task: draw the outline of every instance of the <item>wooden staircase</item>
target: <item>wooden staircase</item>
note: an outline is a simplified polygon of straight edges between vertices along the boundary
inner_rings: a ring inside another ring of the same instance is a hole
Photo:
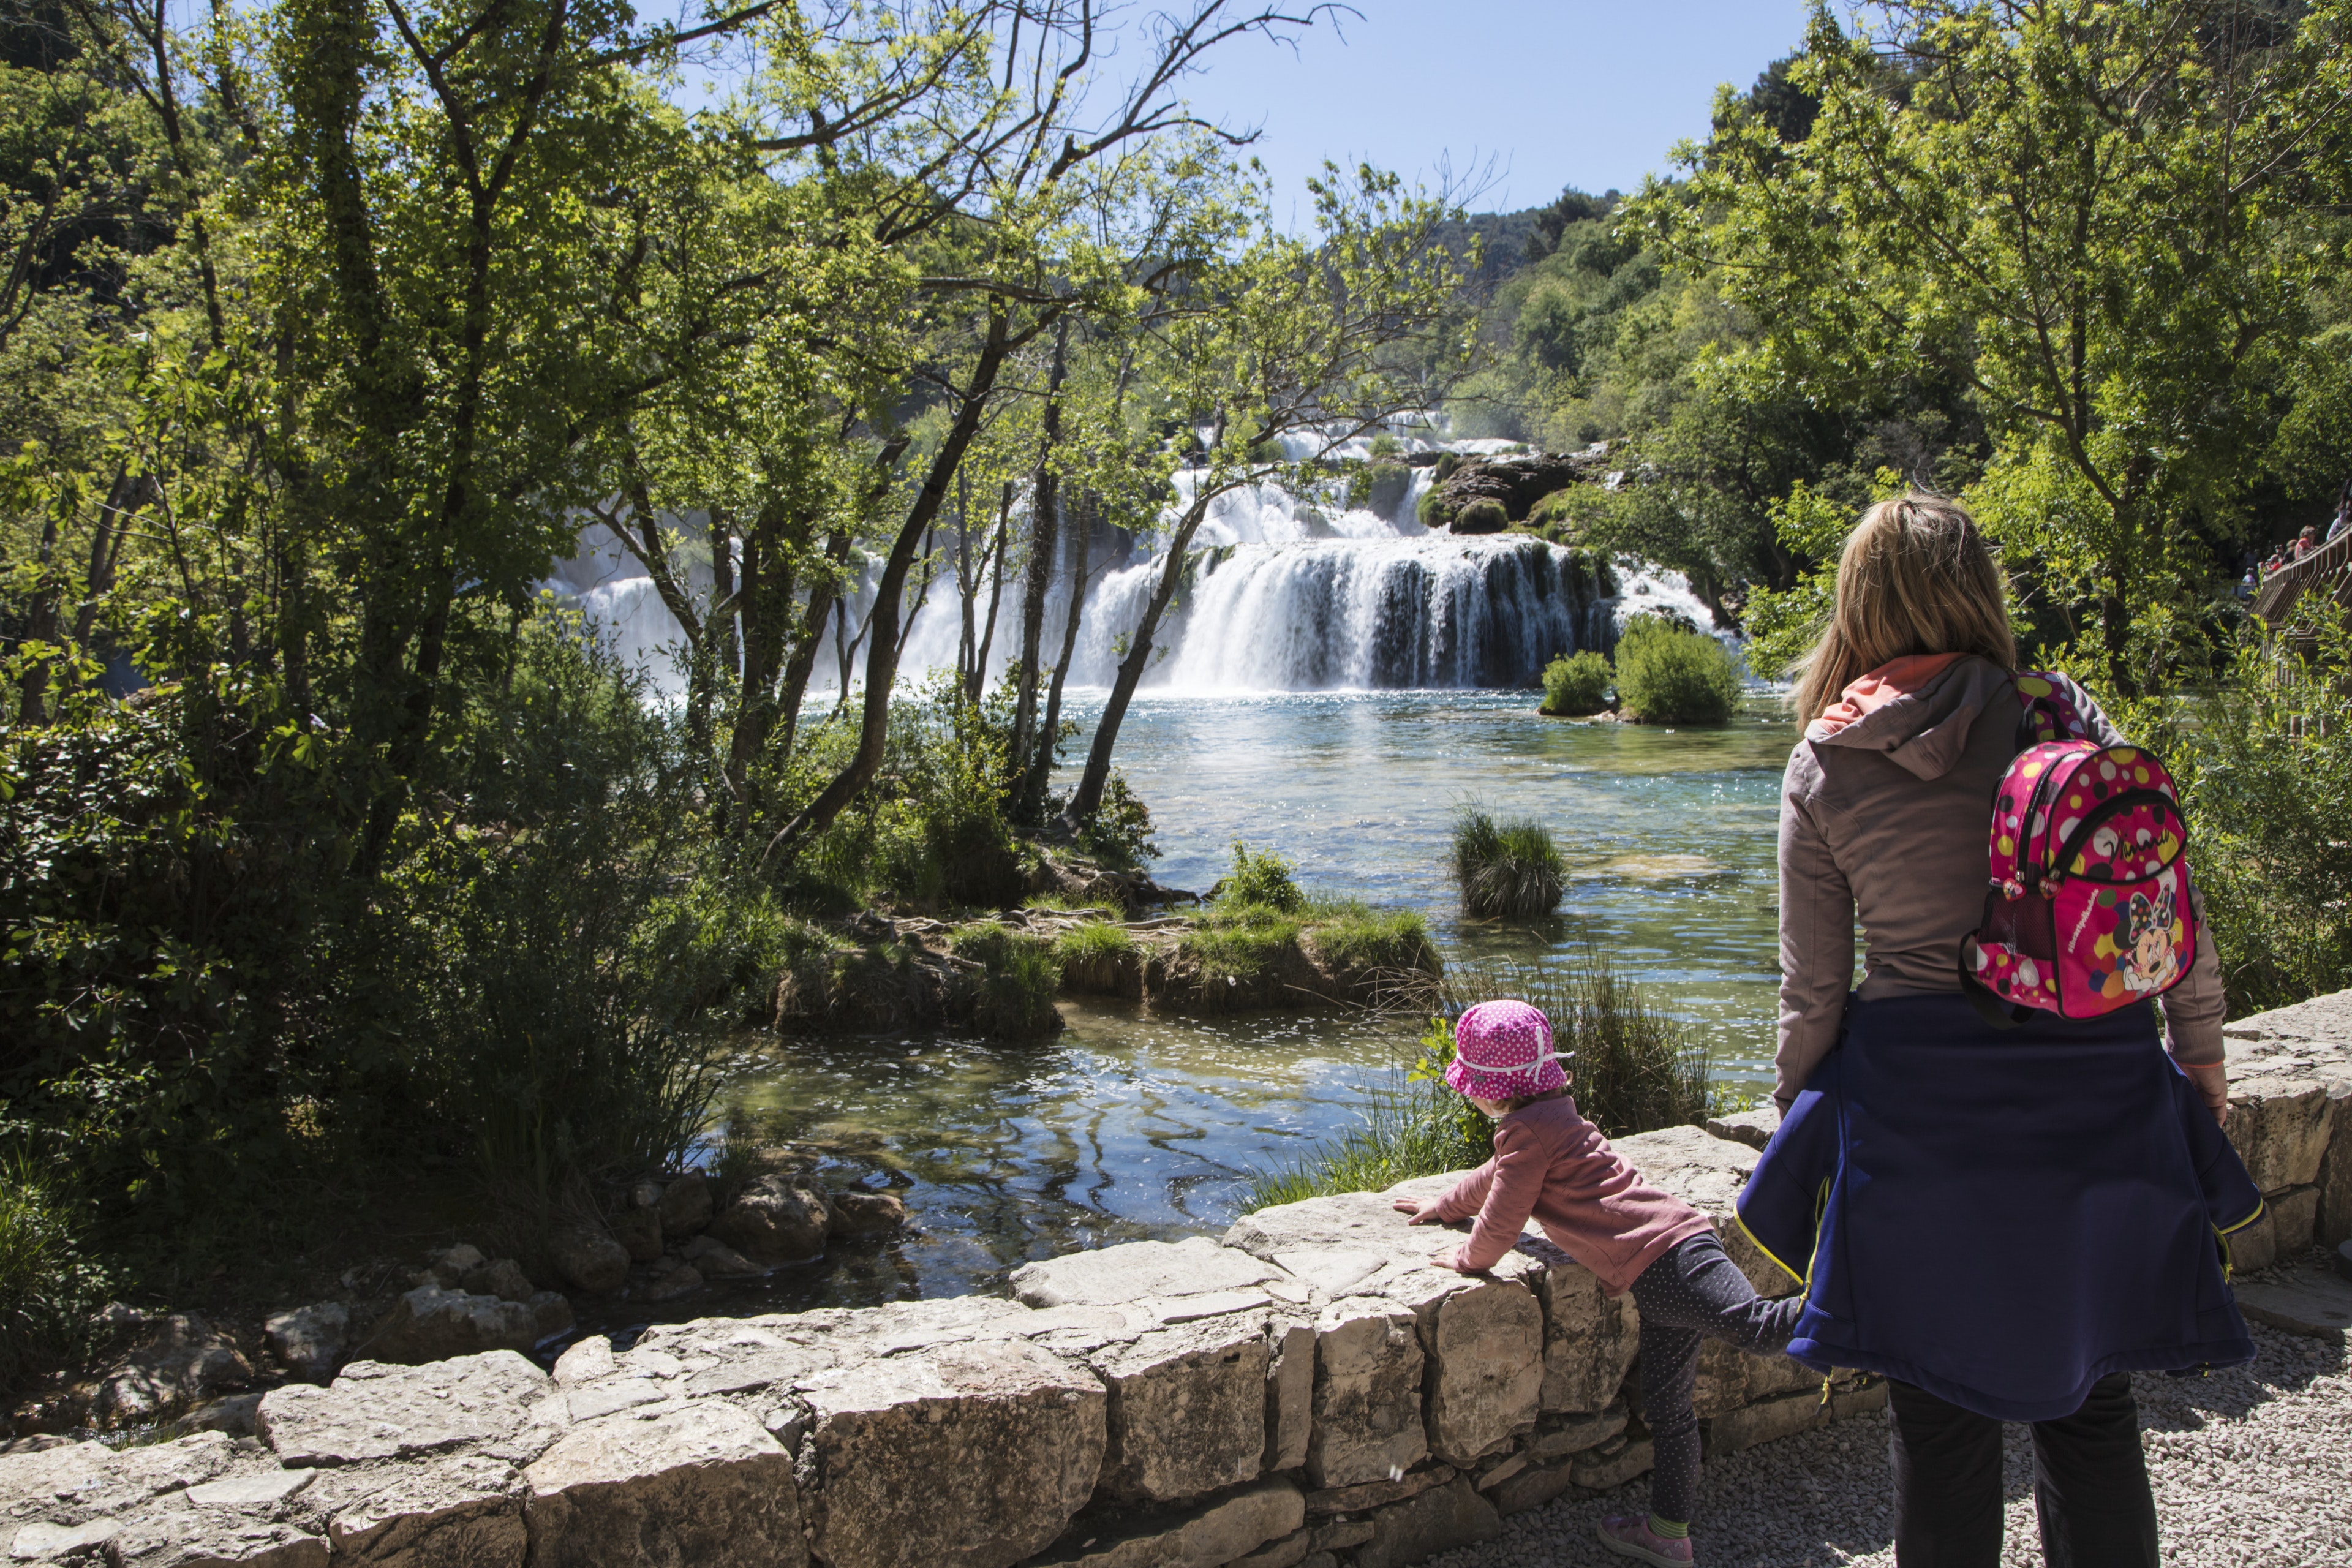
[[[2348,530],[2317,550],[2263,578],[2254,597],[2252,610],[2269,627],[2281,628],[2289,622],[2305,595],[2315,591],[2330,597],[2340,611],[2352,612],[2352,530]]]

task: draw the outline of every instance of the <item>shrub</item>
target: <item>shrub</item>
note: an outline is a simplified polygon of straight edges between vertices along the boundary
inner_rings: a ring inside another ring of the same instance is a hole
[[[1129,786],[1122,774],[1115,770],[1109,773],[1096,816],[1079,826],[1076,837],[1080,848],[1099,863],[1113,869],[1139,870],[1147,859],[1159,858],[1160,851],[1152,841],[1153,825],[1146,804]]]
[[[1054,1004],[1061,984],[1061,966],[1052,943],[990,921],[961,927],[950,937],[955,954],[984,964],[987,972],[979,985],[975,1020],[983,1032],[997,1038],[1025,1039],[1054,1032],[1062,1026]]]
[[[1448,528],[1453,519],[1453,514],[1443,491],[1433,482],[1432,489],[1423,494],[1416,508],[1416,519],[1423,527],[1433,530]]]
[[[1451,525],[1454,532],[1465,534],[1499,533],[1508,527],[1507,512],[1501,501],[1491,498],[1480,498],[1471,501],[1455,513]]]
[[[1741,677],[1733,658],[1716,638],[1649,616],[1640,616],[1630,622],[1619,637],[1614,661],[1615,683],[1622,708],[1644,721],[1702,724],[1722,723],[1730,716],[1741,692]]]
[[[1212,889],[1212,900],[1221,908],[1256,906],[1274,911],[1294,914],[1305,909],[1306,900],[1295,883],[1292,864],[1274,852],[1253,853],[1238,839],[1234,842],[1234,869]]]
[[[0,1152],[0,1397],[16,1393],[33,1374],[72,1361],[89,1345],[90,1314],[104,1298],[105,1278],[75,1244],[72,1232],[89,1217],[76,1214],[56,1188],[54,1165],[47,1171],[22,1143]]]
[[[1357,468],[1350,474],[1347,500],[1349,508],[1368,510],[1383,518],[1392,518],[1411,487],[1412,469],[1401,463],[1379,462]]]
[[[1476,805],[1465,805],[1458,810],[1453,832],[1453,868],[1466,913],[1481,917],[1520,917],[1551,912],[1559,904],[1566,867],[1547,828],[1530,817],[1496,820]]]
[[[1551,714],[1583,715],[1607,709],[1612,679],[1611,664],[1605,655],[1591,650],[1559,656],[1544,669],[1543,680],[1545,694],[1544,711]]]
[[[1395,458],[1402,454],[1403,448],[1402,442],[1393,435],[1385,432],[1375,437],[1369,447],[1371,458],[1378,460]]]

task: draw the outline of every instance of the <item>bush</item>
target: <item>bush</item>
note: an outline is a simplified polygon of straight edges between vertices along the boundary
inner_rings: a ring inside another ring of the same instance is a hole
[[[1062,1026],[1054,1004],[1061,984],[1061,965],[1051,942],[992,921],[982,921],[960,928],[950,939],[954,953],[983,964],[988,972],[980,983],[975,1018],[982,1031],[992,1037],[1022,1040],[1053,1033]]]
[[[1403,453],[1402,443],[1393,435],[1385,432],[1375,437],[1370,445],[1370,454],[1375,461],[1397,458]]]
[[[1584,651],[1558,657],[1546,668],[1543,675],[1545,697],[1543,710],[1549,714],[1585,715],[1607,709],[1612,674],[1608,658],[1596,651]]]
[[[0,1153],[0,1398],[15,1394],[34,1373],[73,1361],[89,1345],[90,1316],[104,1298],[105,1278],[74,1241],[74,1233],[89,1225],[55,1189],[55,1165],[46,1171],[25,1143]]]
[[[1368,510],[1383,518],[1392,518],[1411,488],[1412,470],[1402,463],[1379,462],[1356,468],[1350,475],[1346,504],[1351,509]]]
[[[1466,913],[1480,917],[1522,917],[1550,912],[1559,904],[1566,867],[1546,827],[1532,818],[1495,819],[1476,805],[1465,805],[1458,810],[1453,832],[1453,868]]]
[[[1116,870],[1141,870],[1146,860],[1161,855],[1152,839],[1154,830],[1148,806],[1116,769],[1108,774],[1096,816],[1080,825],[1076,837],[1081,849],[1097,862]]]
[[[1479,498],[1469,502],[1454,514],[1451,526],[1453,531],[1462,534],[1486,534],[1504,531],[1508,526],[1507,513],[1502,502],[1491,498]]]
[[[1305,898],[1295,883],[1292,864],[1273,852],[1251,853],[1242,840],[1234,841],[1234,864],[1231,872],[1212,889],[1212,900],[1220,908],[1260,907],[1272,911],[1296,914],[1306,907]]]
[[[1446,502],[1444,493],[1433,481],[1431,489],[1423,494],[1416,507],[1416,520],[1423,527],[1433,530],[1446,529],[1452,521],[1453,514]]]
[[[1647,722],[1719,724],[1730,717],[1742,689],[1741,677],[1733,658],[1716,638],[1650,616],[1640,616],[1630,622],[1619,637],[1614,661],[1615,683],[1622,709]]]

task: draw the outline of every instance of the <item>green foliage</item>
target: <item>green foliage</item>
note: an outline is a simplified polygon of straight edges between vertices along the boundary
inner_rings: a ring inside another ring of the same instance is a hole
[[[1401,1071],[1366,1088],[1360,1122],[1331,1139],[1321,1141],[1295,1161],[1253,1172],[1240,1204],[1244,1212],[1339,1193],[1381,1190],[1402,1181],[1458,1170],[1479,1163],[1491,1149],[1491,1127],[1484,1129],[1485,1142],[1468,1138],[1459,1111],[1468,1103],[1444,1085],[1411,1080]]]
[[[1646,722],[1719,724],[1730,717],[1743,687],[1736,660],[1715,637],[1675,626],[1656,616],[1635,616],[1622,632],[1614,657],[1615,682],[1622,708]]]
[[[1556,1048],[1565,1058],[1579,1110],[1612,1139],[1670,1126],[1700,1123],[1712,1110],[1709,1066],[1705,1050],[1657,1007],[1646,988],[1618,976],[1604,953],[1590,948],[1570,963],[1457,964],[1449,974],[1447,1011],[1454,1017],[1478,1001],[1503,996],[1523,1000],[1543,1011],[1553,1030]]]
[[[1061,963],[1053,942],[990,921],[960,927],[950,939],[953,952],[986,966],[977,999],[976,1020],[985,1034],[996,1038],[1028,1039],[1054,1032],[1061,1026],[1054,1004],[1061,984]]]
[[[1544,711],[1555,714],[1585,715],[1609,708],[1612,674],[1609,658],[1597,651],[1588,650],[1557,657],[1543,671]]]
[[[1474,916],[1516,918],[1549,913],[1559,906],[1566,868],[1547,827],[1534,818],[1495,818],[1475,804],[1464,804],[1457,811],[1452,835],[1451,865],[1466,912]]]
[[[32,1373],[78,1355],[90,1342],[90,1316],[104,1300],[107,1279],[91,1258],[87,1239],[91,1219],[60,1187],[65,1162],[37,1160],[26,1129],[17,1128],[0,1150],[0,1397],[15,1393]]]
[[[1221,898],[1195,920],[1179,941],[1179,952],[1198,964],[1203,979],[1253,982],[1278,965],[1286,956],[1295,952],[1307,921],[1298,910]]]
[[[1306,936],[1325,962],[1343,970],[1393,973],[1401,978],[1434,972],[1440,967],[1435,948],[1428,937],[1425,919],[1417,911],[1405,910],[1374,910],[1359,900],[1318,899],[1311,901]]]
[[[1457,1057],[1455,1026],[1456,1016],[1433,1016],[1419,1042],[1419,1054],[1405,1074],[1408,1082],[1432,1084],[1443,1089],[1449,1098],[1452,1126],[1447,1130],[1466,1155],[1468,1164],[1481,1163],[1492,1154],[1493,1121],[1466,1097],[1450,1089],[1444,1076]]]
[[[1084,921],[1063,931],[1055,942],[1055,952],[1064,964],[1072,965],[1118,961],[1136,952],[1137,946],[1133,934],[1119,923],[1098,920]]]
[[[1371,465],[1356,467],[1349,472],[1347,502],[1349,508],[1370,510],[1383,517],[1392,516],[1412,485],[1412,469],[1402,463],[1375,461]]]
[[[1425,528],[1443,529],[1451,525],[1453,514],[1442,492],[1433,481],[1432,488],[1423,494],[1415,510],[1416,521]]]
[[[2192,867],[2221,962],[2231,1011],[2238,1016],[2352,986],[2352,838],[2343,827],[2352,817],[2352,726],[2345,723],[2347,671],[2352,669],[2352,633],[2333,623],[2313,628],[2303,642],[2282,635],[2269,650],[2251,634],[2238,644],[2206,687],[2186,695],[2133,702],[2107,698],[2118,726],[2162,756],[2176,780],[2188,820]]]
[[[1508,524],[1507,513],[1502,502],[1491,498],[1479,498],[1464,506],[1454,515],[1452,525],[1454,531],[1465,533],[1490,533],[1503,531]]]
[[[1254,907],[1292,915],[1305,910],[1307,900],[1293,879],[1293,864],[1272,851],[1251,853],[1242,840],[1234,840],[1233,870],[1213,890],[1213,900],[1218,909]]]
[[[1097,861],[1114,869],[1140,870],[1148,860],[1161,855],[1153,839],[1154,829],[1147,805],[1119,773],[1113,769],[1108,778],[1099,806],[1092,816],[1080,824],[1076,837],[1080,848]]]
[[[1394,435],[1382,433],[1374,437],[1370,445],[1370,455],[1376,464],[1387,459],[1392,459],[1401,457],[1403,451],[1402,444]]]

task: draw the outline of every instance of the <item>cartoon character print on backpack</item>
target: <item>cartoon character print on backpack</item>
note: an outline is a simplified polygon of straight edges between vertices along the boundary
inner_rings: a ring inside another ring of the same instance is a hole
[[[2178,914],[2178,886],[2169,873],[2159,879],[2159,890],[2152,900],[2146,892],[2134,892],[2126,900],[2111,892],[2101,896],[2102,913],[2113,913],[2113,927],[2095,943],[2094,953],[2098,968],[2090,977],[2099,994],[2111,1002],[2156,994],[2168,988],[2180,974],[2187,939],[2186,924]]]

